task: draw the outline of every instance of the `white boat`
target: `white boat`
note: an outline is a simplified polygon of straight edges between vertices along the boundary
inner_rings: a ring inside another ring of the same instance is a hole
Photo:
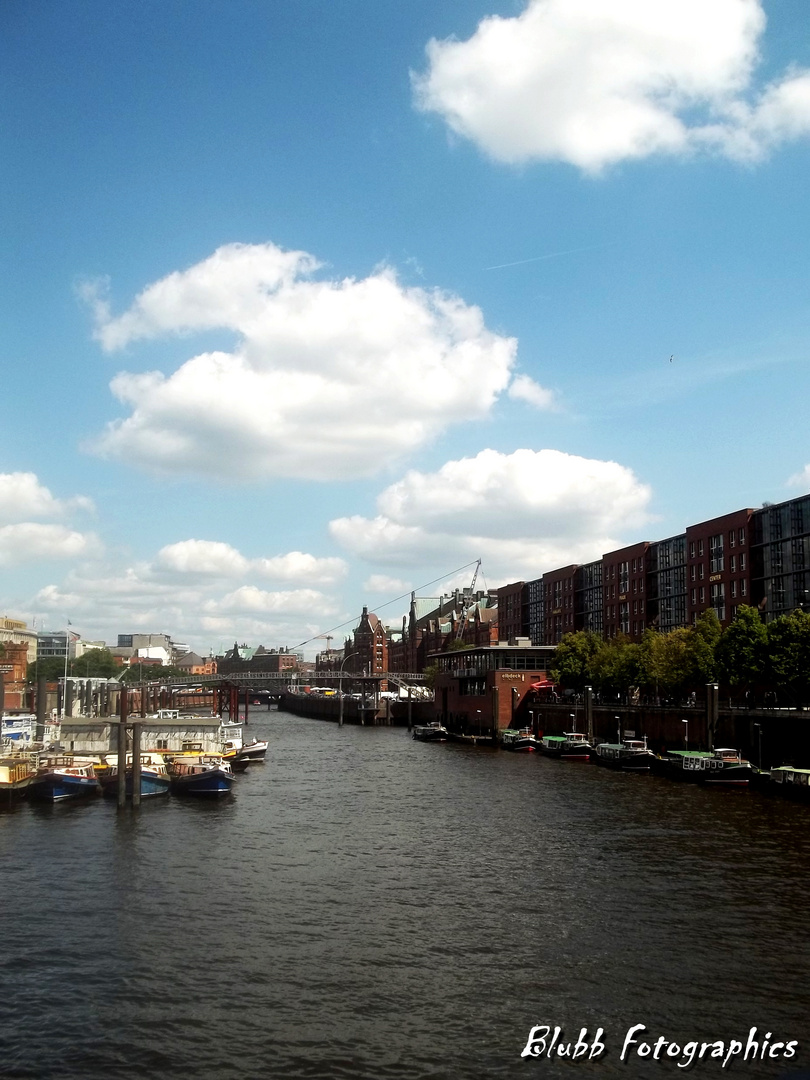
[[[178,755],[170,760],[167,766],[171,781],[171,790],[178,794],[186,794],[198,796],[216,796],[227,795],[231,790],[234,780],[234,775],[229,762],[220,755],[199,753]]]
[[[412,730],[412,735],[414,739],[422,741],[446,741],[448,737],[448,731],[440,722],[434,721],[424,725],[415,725]]]
[[[595,754],[597,763],[626,771],[649,771],[655,758],[654,754],[647,746],[646,739],[625,738],[617,743],[601,743],[596,746]]]
[[[34,774],[30,761],[27,757],[16,756],[0,757],[0,805],[5,805],[26,794],[27,789]]]

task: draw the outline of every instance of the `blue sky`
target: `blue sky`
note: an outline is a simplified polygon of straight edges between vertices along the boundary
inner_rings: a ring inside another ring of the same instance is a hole
[[[169,632],[204,652],[234,641],[293,646],[357,615],[363,603],[395,622],[406,606],[383,602],[481,557],[487,585],[527,578],[636,540],[662,538],[706,517],[810,491],[807,403],[810,128],[810,16],[803,0],[722,0],[478,2],[149,2],[7,0],[0,8],[1,112],[3,437],[0,453],[0,613],[107,639],[135,630]],[[463,584],[471,567],[445,582]]]

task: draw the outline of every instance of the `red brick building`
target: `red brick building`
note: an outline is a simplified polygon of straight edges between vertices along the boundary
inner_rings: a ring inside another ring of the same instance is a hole
[[[638,639],[643,634],[646,624],[646,559],[649,542],[640,542],[603,555],[602,565],[603,613],[604,637],[609,638],[622,634]]]

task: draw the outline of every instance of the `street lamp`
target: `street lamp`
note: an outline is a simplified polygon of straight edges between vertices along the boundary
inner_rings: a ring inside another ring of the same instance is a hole
[[[689,722],[688,719],[683,719],[682,722],[685,726],[685,749],[688,750],[688,726]]]
[[[339,688],[338,686],[339,702],[339,727],[343,727],[344,708],[342,686],[343,669],[347,660],[360,654],[358,652],[354,652],[345,656],[339,667],[338,676]]]

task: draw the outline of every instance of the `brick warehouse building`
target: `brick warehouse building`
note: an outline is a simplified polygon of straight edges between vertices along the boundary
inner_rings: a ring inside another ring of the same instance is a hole
[[[810,494],[778,504],[742,509],[688,526],[684,533],[657,541],[643,541],[603,555],[601,559],[582,565],[573,564],[549,571],[536,579],[503,587],[501,594],[510,596],[511,612],[521,611],[520,635],[528,637],[533,645],[554,645],[572,631],[589,630],[609,638],[621,633],[637,641],[648,627],[664,632],[694,624],[706,609],[714,609],[723,627],[731,623],[740,605],[758,606],[767,622],[798,607],[810,609]],[[513,596],[517,589],[522,591],[519,605]],[[509,637],[517,636],[512,618]]]

